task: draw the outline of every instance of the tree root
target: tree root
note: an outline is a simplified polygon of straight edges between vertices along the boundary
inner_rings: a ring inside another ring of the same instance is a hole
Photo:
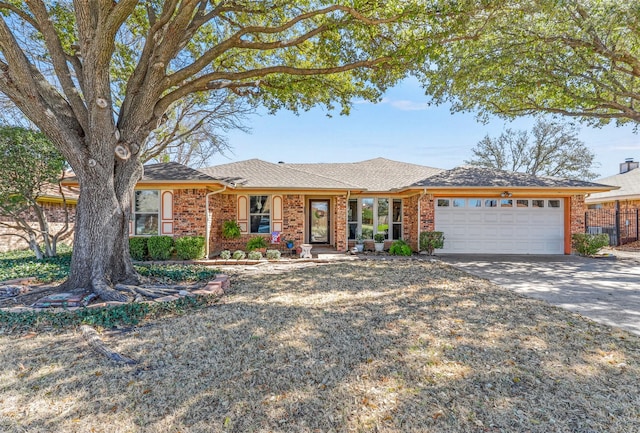
[[[181,290],[185,290],[185,287],[178,287],[156,286],[146,287],[136,286],[121,284],[116,284],[114,288],[120,291],[125,291],[131,293],[135,295],[141,295],[145,297],[154,299],[163,297],[165,296],[178,294]]]
[[[108,348],[102,341],[95,330],[89,326],[83,324],[80,329],[84,338],[92,349],[96,352],[104,356],[113,361],[129,365],[134,365],[139,362],[122,355]]]
[[[103,301],[107,301],[128,302],[129,298],[124,294],[118,291],[111,287],[105,282],[101,280],[93,280],[92,283],[93,289],[96,295],[98,295]]]

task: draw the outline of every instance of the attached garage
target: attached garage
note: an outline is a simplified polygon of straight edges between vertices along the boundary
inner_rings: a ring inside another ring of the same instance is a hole
[[[445,232],[445,247],[439,252],[446,253],[532,254],[564,254],[564,200],[557,198],[513,198],[477,197],[450,197],[435,199],[435,230]]]

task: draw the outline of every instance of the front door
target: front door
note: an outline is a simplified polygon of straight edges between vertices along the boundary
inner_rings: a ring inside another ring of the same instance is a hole
[[[317,243],[328,244],[330,240],[329,236],[330,218],[329,219],[330,213],[330,201],[326,199],[318,200],[310,200],[310,243]]]

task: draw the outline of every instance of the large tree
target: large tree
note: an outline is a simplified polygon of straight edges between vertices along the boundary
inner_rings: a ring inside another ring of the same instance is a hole
[[[476,38],[459,40],[444,46],[425,71],[427,93],[434,95],[435,103],[450,101],[455,111],[479,111],[484,114],[497,114],[509,117],[546,112],[576,117],[596,125],[602,125],[614,119],[619,123],[640,123],[640,8],[637,1],[603,0],[520,0],[504,2],[504,7],[485,14],[476,14],[470,23],[483,24],[483,30]]]
[[[110,287],[117,282],[135,283],[138,279],[130,261],[127,241],[131,194],[142,173],[141,156],[147,136],[163,122],[167,110],[187,96],[230,92],[275,110],[282,108],[298,110],[321,104],[331,108],[337,101],[346,112],[353,97],[376,101],[383,90],[426,61],[427,55],[445,40],[454,40],[459,29],[473,34],[474,24],[467,22],[461,3],[470,8],[473,2],[427,1],[423,2],[354,0],[342,1],[304,0],[293,2],[286,0],[249,1],[237,0],[92,0],[88,1],[0,0],[0,90],[54,143],[76,173],[80,186],[71,270],[65,286],[91,288],[105,299],[124,299]]]
[[[598,176],[592,169],[594,162],[595,156],[578,137],[578,131],[575,125],[539,119],[530,131],[516,131],[508,129],[496,138],[492,138],[487,135],[472,149],[473,157],[465,162],[474,165],[502,170],[517,171],[538,175],[587,180],[593,179]]]

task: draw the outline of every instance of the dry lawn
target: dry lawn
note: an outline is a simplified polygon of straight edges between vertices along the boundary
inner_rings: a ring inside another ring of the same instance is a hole
[[[119,366],[91,352],[78,331],[44,335],[0,335],[0,432],[480,432],[640,432],[640,338],[590,321],[577,315],[510,292],[442,264],[412,260],[364,261],[311,267],[283,273],[249,273],[233,276],[231,292],[218,305],[185,317],[164,319],[136,329],[104,332],[103,337],[108,346],[141,362],[136,366]]]

